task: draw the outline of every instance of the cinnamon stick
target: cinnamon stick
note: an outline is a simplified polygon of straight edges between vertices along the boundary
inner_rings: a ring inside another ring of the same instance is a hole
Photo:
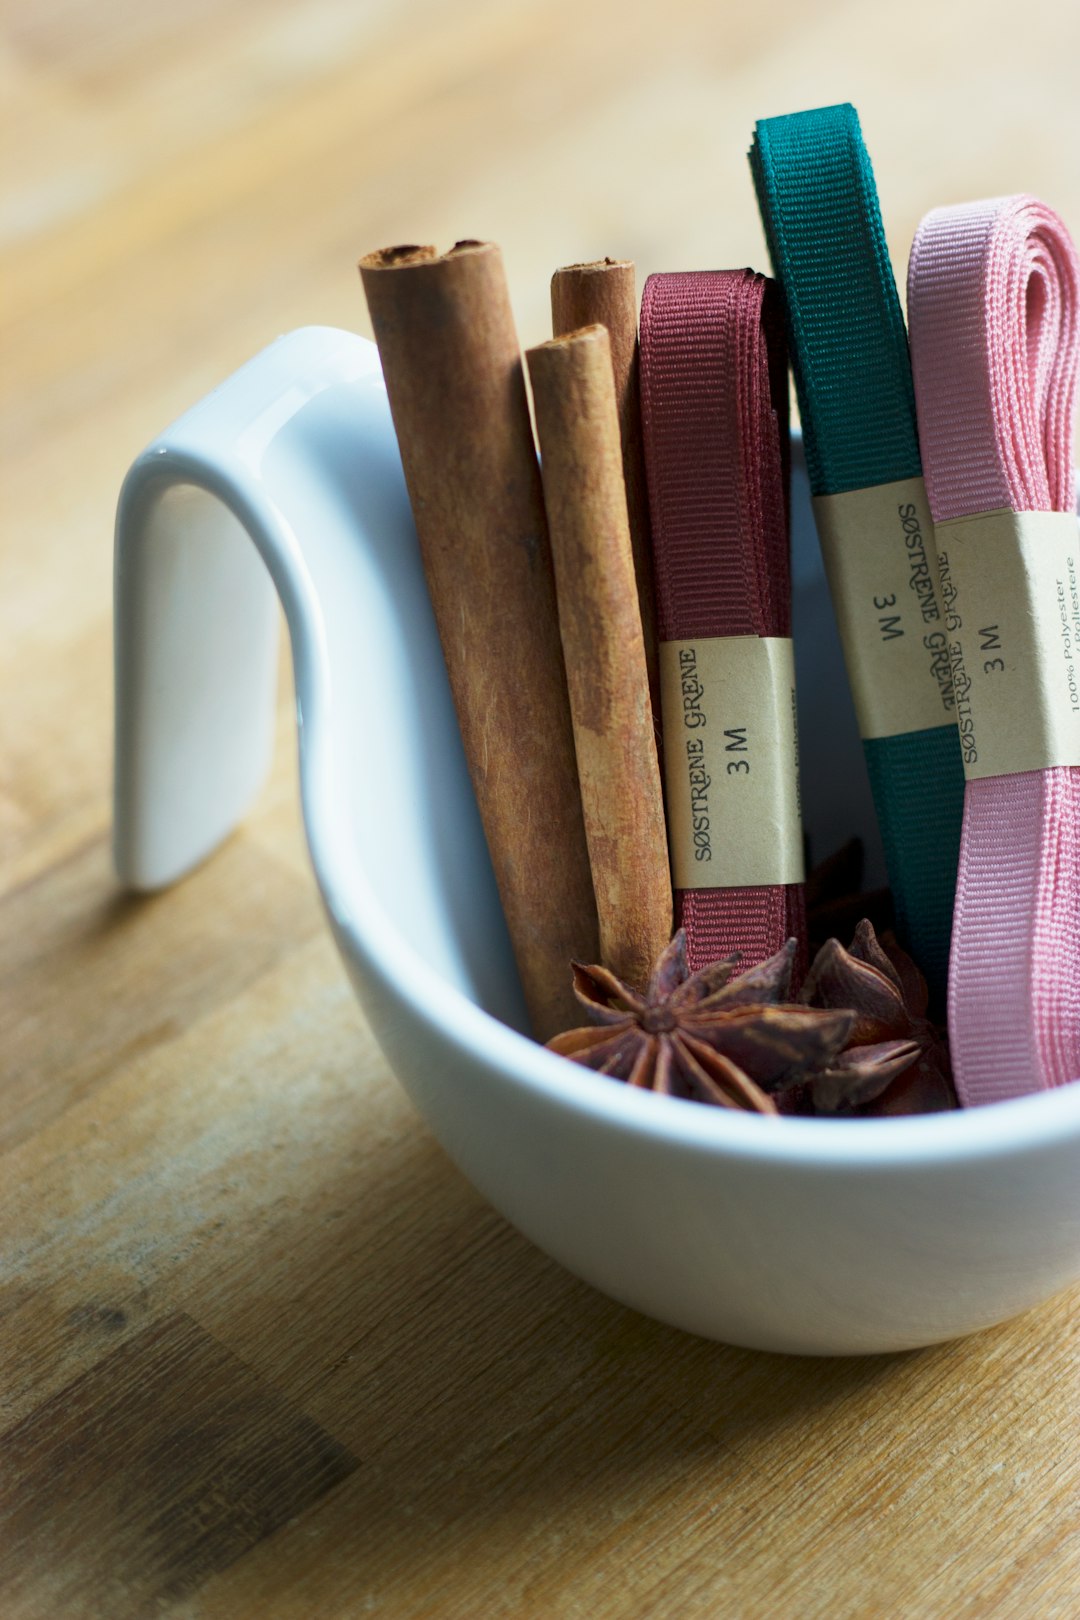
[[[601,961],[621,978],[644,987],[652,964],[671,938],[672,898],[662,794],[623,479],[620,435],[608,331],[594,325],[527,351],[541,451],[543,482],[555,566],[560,630],[565,657],[587,839],[599,920]]]
[[[630,261],[608,259],[558,268],[551,280],[552,329],[555,338],[598,322],[606,328],[610,338],[630,532],[655,726],[659,736],[660,702],[658,640],[648,500],[640,406],[638,316],[634,263]]]
[[[519,348],[499,249],[491,244],[464,241],[440,256],[433,247],[395,247],[367,255],[359,264],[383,367],[426,573],[467,757],[534,1032],[541,1041],[581,1019],[571,991],[570,960],[587,959],[597,931],[556,605],[550,547]]]

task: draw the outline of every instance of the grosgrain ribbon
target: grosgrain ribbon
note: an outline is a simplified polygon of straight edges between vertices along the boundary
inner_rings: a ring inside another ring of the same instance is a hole
[[[652,275],[644,287],[640,320],[642,410],[660,641],[747,635],[786,637],[791,633],[787,361],[776,284],[749,270]],[[801,965],[805,954],[805,911],[802,884],[676,890],[676,921],[685,928],[692,970],[738,951],[747,967],[768,957],[795,936]]]
[[[1074,509],[1073,436],[1080,357],[1080,259],[1061,218],[1034,198],[1019,196],[933,210],[918,228],[909,263],[908,300],[920,435],[930,507],[936,522],[998,510],[1067,512]],[[967,782],[949,985],[950,1042],[958,1093],[965,1104],[992,1102],[1080,1077],[1080,769],[1054,768]]]
[[[847,104],[758,121],[750,162],[774,271],[782,286],[810,483],[814,495],[832,495],[920,476],[921,469],[907,340],[883,230],[873,174],[855,109]],[[895,904],[898,930],[938,997],[944,994],[963,798],[963,770],[955,727],[951,725],[864,740],[863,746]]]

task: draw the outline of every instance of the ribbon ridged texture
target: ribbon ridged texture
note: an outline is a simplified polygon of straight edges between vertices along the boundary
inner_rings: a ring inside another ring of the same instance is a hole
[[[840,105],[759,121],[749,159],[774,270],[782,288],[812,494],[832,495],[919,476],[921,467],[907,339],[883,230],[873,174],[854,107]],[[961,757],[955,726],[951,725],[863,741],[864,751],[896,907],[898,932],[921,966],[938,999],[945,991],[964,787]]]
[[[1080,350],[1080,261],[1060,217],[1032,197],[1019,196],[935,210],[924,219],[915,238],[909,269],[909,317],[927,490],[935,523],[995,510],[1068,512],[1074,508],[1073,435]],[[949,987],[950,1042],[958,1091],[964,1104],[988,1103],[1080,1077],[1080,769],[1058,768],[973,780],[967,784]]]
[[[642,408],[660,641],[746,635],[786,637],[791,635],[787,362],[776,284],[750,270],[654,275],[645,283],[640,320]],[[805,952],[805,907],[801,884],[676,890],[676,921],[685,928],[692,970],[738,951],[747,966],[767,958],[795,936],[801,965]]]

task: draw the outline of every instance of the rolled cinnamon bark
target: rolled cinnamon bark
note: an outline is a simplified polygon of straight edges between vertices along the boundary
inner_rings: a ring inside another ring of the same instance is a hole
[[[555,338],[596,323],[606,327],[610,340],[630,532],[653,711],[659,736],[660,699],[657,625],[639,387],[638,312],[634,262],[608,259],[558,268],[551,280],[552,329]]]
[[[535,1034],[541,1041],[581,1020],[571,989],[570,960],[587,958],[597,938],[596,910],[588,860],[542,490],[528,410],[522,364],[499,248],[490,243],[462,242],[442,256],[429,246],[384,249],[361,259],[360,270],[381,358],[427,578],[480,813]]]
[[[664,813],[623,479],[619,427],[608,333],[602,325],[594,325],[527,351],[540,442],[543,482],[555,567],[560,631],[566,665],[586,832],[599,920],[601,961],[627,982],[644,986],[652,964],[672,936],[672,898]]]

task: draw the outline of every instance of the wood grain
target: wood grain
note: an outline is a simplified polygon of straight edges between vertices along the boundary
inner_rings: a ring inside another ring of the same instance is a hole
[[[299,828],[287,679],[274,778],[242,833],[176,891],[140,902],[117,895],[108,867],[111,520],[122,472],[151,434],[281,330],[313,321],[366,329],[355,258],[383,242],[485,236],[503,244],[523,343],[546,338],[553,266],[612,254],[650,271],[763,262],[744,154],[754,116],[851,97],[863,113],[899,269],[919,214],[934,203],[1025,189],[1044,195],[1080,230],[1075,8],[1034,0],[1021,31],[1001,0],[914,1],[897,13],[842,0],[727,9],[699,0],[627,8],[613,0],[408,0],[400,5],[278,0],[10,0],[1,26],[7,164],[0,185],[0,331],[4,500],[0,555],[0,1337],[0,1611],[6,1620],[87,1620],[163,1613],[187,1617],[518,1616],[577,1620],[1075,1617],[1080,1586],[1080,1334],[1075,1291],[999,1330],[918,1355],[858,1361],[791,1361],[698,1342],[613,1305],[560,1271],[504,1225],[450,1167],[405,1102],[362,1022],[322,923]]]

